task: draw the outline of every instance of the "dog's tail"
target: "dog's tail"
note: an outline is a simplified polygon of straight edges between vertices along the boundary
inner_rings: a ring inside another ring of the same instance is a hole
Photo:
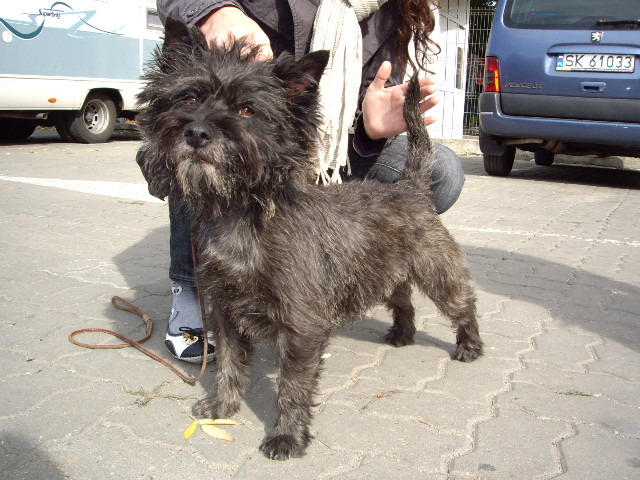
[[[420,87],[417,73],[414,73],[409,82],[404,107],[404,115],[407,126],[408,146],[408,155],[403,176],[403,178],[410,180],[424,182],[430,184],[433,164],[435,160],[434,150],[432,142],[424,123],[424,119],[420,110]]]

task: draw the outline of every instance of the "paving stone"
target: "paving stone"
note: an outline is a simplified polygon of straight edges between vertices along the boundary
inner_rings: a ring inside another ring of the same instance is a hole
[[[564,422],[539,418],[514,408],[502,408],[497,411],[496,419],[478,425],[473,450],[469,453],[453,459],[450,472],[456,475],[471,475],[485,479],[524,478],[550,478],[561,471],[560,458],[554,446],[559,440],[571,434],[570,426]]]
[[[522,355],[525,362],[541,362],[562,367],[575,368],[593,360],[593,357],[588,347],[600,341],[597,336],[585,335],[579,335],[562,329],[554,328],[547,328],[542,334],[534,338],[535,345],[535,349]]]
[[[417,470],[402,463],[400,460],[383,456],[366,455],[358,462],[357,467],[352,470],[333,475],[329,475],[323,478],[332,478],[350,480],[359,480],[365,478],[401,478],[404,480],[419,480],[430,479],[434,480],[440,478],[445,479],[446,475],[431,471],[426,472]]]
[[[499,397],[498,407],[507,405],[516,406],[526,412],[539,418],[552,419],[574,424],[593,424],[605,429],[618,432],[626,436],[634,436],[640,427],[640,416],[637,412],[640,408],[636,405],[624,405],[611,400],[597,393],[579,390],[563,390],[551,391],[531,384],[513,383],[512,391]]]
[[[519,362],[515,359],[510,360],[484,357],[470,364],[458,362],[450,362],[447,366],[446,374],[442,378],[431,381],[424,387],[428,391],[444,392],[453,397],[462,401],[488,405],[495,394],[503,390],[509,373],[520,368]]]
[[[590,371],[615,375],[636,382],[640,382],[640,373],[636,367],[640,359],[640,353],[635,341],[629,346],[616,342],[604,340],[602,345],[595,345],[593,348],[597,357],[598,361],[588,365]]]
[[[640,408],[640,386],[638,382],[624,379],[617,375],[604,374],[595,372],[588,368],[586,372],[581,369],[572,370],[566,367],[559,367],[547,364],[537,363],[527,363],[526,368],[516,371],[512,376],[513,382],[520,382],[543,386],[550,390],[557,392],[572,393],[607,398],[616,403]],[[596,363],[587,365],[600,365]]]
[[[427,471],[437,472],[440,465],[440,457],[452,449],[460,448],[464,443],[464,438],[438,431],[417,420],[405,420],[382,418],[338,405],[327,405],[316,419],[314,425],[317,441],[332,450],[356,452],[360,454],[367,454],[395,459],[416,469]]]
[[[340,395],[334,395],[329,400],[329,404],[344,405],[363,413],[375,415],[381,418],[400,419],[407,421],[415,420],[439,431],[455,434],[464,439],[471,431],[471,425],[476,421],[489,415],[489,407],[485,404],[474,399],[466,400],[451,396],[448,391],[410,391],[394,388],[382,382],[372,379],[364,379],[359,381],[351,388]]]
[[[591,425],[577,425],[575,434],[564,440],[560,444],[565,469],[565,473],[557,478],[572,480],[598,480],[606,478],[613,478],[623,480],[630,480],[637,479],[640,473],[640,440],[637,435],[631,438]]]

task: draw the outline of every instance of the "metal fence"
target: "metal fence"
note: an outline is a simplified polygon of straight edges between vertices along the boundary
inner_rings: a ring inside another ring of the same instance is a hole
[[[463,132],[466,135],[478,135],[479,124],[478,111],[478,98],[483,89],[484,65],[485,52],[489,36],[495,8],[491,7],[472,7],[470,12],[469,27],[468,65],[467,70],[464,119]]]

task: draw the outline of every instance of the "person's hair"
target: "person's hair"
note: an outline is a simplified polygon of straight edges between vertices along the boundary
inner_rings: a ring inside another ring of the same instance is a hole
[[[429,37],[434,30],[436,22],[433,9],[438,7],[438,0],[396,0],[401,20],[396,39],[396,49],[400,65],[409,65],[414,69],[420,69],[427,72],[431,56],[440,54],[440,46]],[[413,37],[414,53],[413,59],[409,49],[410,42]]]

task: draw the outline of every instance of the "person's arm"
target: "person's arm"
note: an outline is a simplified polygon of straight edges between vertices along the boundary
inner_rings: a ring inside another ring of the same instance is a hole
[[[237,2],[224,0],[205,2],[194,7],[192,1],[177,0],[158,0],[158,10],[162,23],[169,17],[179,19],[190,25],[198,25],[210,45],[221,45],[234,39],[245,37],[254,45],[261,47],[260,59],[268,59],[273,57],[270,41],[267,35],[255,21],[248,17]]]
[[[211,13],[215,10],[228,6],[232,6],[242,10],[241,6],[237,1],[231,0],[203,0],[197,3],[192,0],[157,0],[157,8],[160,19],[163,25],[168,17],[181,21],[190,26],[195,26]]]

